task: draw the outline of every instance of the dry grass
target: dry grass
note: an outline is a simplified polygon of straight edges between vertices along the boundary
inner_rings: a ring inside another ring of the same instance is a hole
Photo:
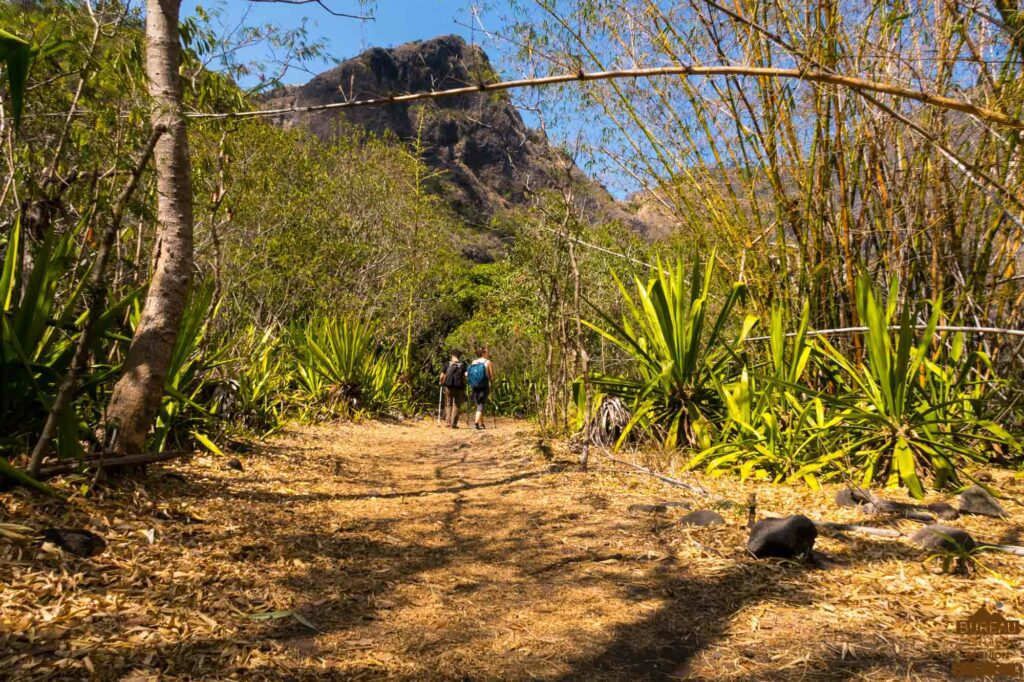
[[[1005,555],[981,555],[988,569],[968,578],[943,575],[913,546],[870,536],[822,537],[817,545],[830,560],[827,569],[749,558],[745,553],[744,511],[740,505],[719,509],[730,523],[722,528],[683,530],[674,522],[680,508],[663,515],[631,515],[629,504],[673,499],[701,503],[653,480],[619,472],[599,461],[597,470],[581,475],[562,452],[546,460],[531,426],[504,421],[497,430],[451,432],[428,423],[347,425],[296,429],[243,457],[246,470],[234,473],[213,456],[151,470],[149,479],[124,482],[62,506],[19,491],[0,495],[0,523],[92,528],[111,543],[104,553],[88,561],[61,555],[32,537],[0,540],[0,674],[20,678],[175,679],[674,679],[946,679],[953,661],[983,653],[1003,662],[1021,661],[1020,638],[981,640],[955,635],[954,624],[984,604],[1003,603],[1004,613],[1020,619],[1024,602],[1016,586],[1024,577],[1024,559]],[[756,489],[762,508],[778,513],[803,512],[818,520],[878,523],[831,503],[833,492],[701,478],[712,495],[741,503]],[[1007,500],[1010,521],[970,518],[955,522],[983,540],[1016,542],[1024,519],[1019,504]],[[1022,496],[1022,481],[1003,474],[998,483],[1011,496]],[[250,613],[290,611],[299,615],[253,621]]]

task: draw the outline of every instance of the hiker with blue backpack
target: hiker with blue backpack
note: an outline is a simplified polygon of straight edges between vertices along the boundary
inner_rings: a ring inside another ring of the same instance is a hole
[[[479,357],[468,367],[467,376],[473,402],[476,407],[474,426],[478,431],[484,429],[483,418],[484,406],[488,396],[490,385],[493,380],[494,373],[493,366],[490,359],[491,355],[487,346],[479,349]]]

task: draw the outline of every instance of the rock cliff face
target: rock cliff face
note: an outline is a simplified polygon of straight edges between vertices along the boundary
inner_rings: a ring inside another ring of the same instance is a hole
[[[377,134],[391,133],[410,144],[419,138],[424,159],[432,168],[442,171],[432,185],[452,207],[471,222],[480,223],[504,209],[528,204],[531,191],[554,186],[566,177],[558,154],[541,132],[528,128],[506,93],[478,93],[423,102],[284,115],[277,120],[281,126],[306,125],[318,136],[327,137],[337,130],[339,117]],[[284,87],[272,93],[264,104],[269,108],[316,105],[406,93],[457,88],[494,78],[494,73],[486,53],[457,36],[445,36],[389,48],[373,48],[319,75],[305,85]],[[637,228],[643,228],[619,207],[606,190],[573,167],[573,178],[584,181],[581,202],[591,219],[618,219]]]

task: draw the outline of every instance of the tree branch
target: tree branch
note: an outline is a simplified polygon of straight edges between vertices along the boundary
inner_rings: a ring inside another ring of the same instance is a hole
[[[543,77],[483,83],[445,90],[423,92],[318,105],[300,106],[240,112],[216,113],[191,112],[185,116],[192,119],[230,119],[274,116],[288,114],[404,103],[478,93],[551,85],[577,81],[594,81],[665,76],[697,77],[742,76],[791,79],[842,86],[857,91],[868,91],[909,99],[940,108],[964,112],[985,120],[1017,130],[1024,130],[1024,121],[1009,114],[961,100],[909,88],[901,85],[865,79],[813,68],[806,69],[728,65],[710,66],[679,65],[674,66],[560,74]]]
[[[373,21],[376,19],[371,15],[357,15],[346,13],[337,12],[329,7],[321,0],[250,0],[250,2],[259,3],[269,3],[299,5],[314,4],[318,5],[324,10],[333,16],[358,20],[363,21]]]
[[[61,383],[42,432],[33,450],[29,466],[29,473],[35,477],[39,472],[42,460],[56,434],[61,414],[70,404],[76,388],[78,375],[86,363],[89,353],[89,349],[96,326],[103,313],[107,290],[105,279],[106,265],[118,231],[122,222],[125,208],[136,188],[158,140],[166,131],[166,126],[158,125],[152,132],[138,158],[127,183],[118,197],[113,208],[112,215],[103,232],[92,269],[86,299],[88,303],[87,316],[77,342],[74,355],[66,375]]]

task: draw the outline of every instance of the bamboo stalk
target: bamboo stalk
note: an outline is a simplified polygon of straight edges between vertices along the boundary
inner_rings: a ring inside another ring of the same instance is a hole
[[[1024,337],[1024,330],[993,327],[975,326],[955,326],[937,325],[934,331],[943,332],[955,332],[1004,335]],[[869,327],[859,326],[852,326],[829,329],[806,331],[805,336],[829,336],[869,332]],[[745,342],[770,340],[770,336],[746,337]],[[912,327],[917,330],[927,329],[927,324],[917,324]],[[900,326],[894,325],[887,328],[891,331],[898,331]],[[786,338],[797,336],[797,332],[785,333]]]
[[[1024,121],[1006,113],[964,101],[899,85],[839,74],[815,68],[804,69],[739,65],[700,66],[696,65],[678,65],[662,67],[641,68],[559,74],[550,76],[483,83],[456,88],[324,104],[238,112],[216,113],[190,112],[185,117],[193,119],[232,119],[275,116],[292,113],[303,113],[404,103],[478,93],[544,86],[577,81],[591,81],[644,78],[663,76],[706,77],[723,76],[745,76],[792,79],[836,85],[860,91],[876,92],[913,100],[941,108],[971,114],[985,120],[1019,130],[1024,130]]]
[[[702,488],[696,487],[679,480],[657,472],[649,468],[611,456],[606,451],[602,450],[601,453],[603,457],[615,463],[631,467],[642,473],[646,474],[671,485],[682,488],[692,493],[703,496],[708,496],[707,491]]]

